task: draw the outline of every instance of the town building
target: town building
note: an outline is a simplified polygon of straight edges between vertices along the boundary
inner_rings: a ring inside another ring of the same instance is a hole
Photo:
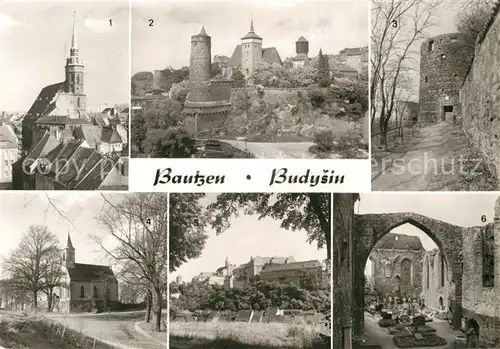
[[[55,296],[55,309],[62,312],[85,312],[92,311],[94,308],[104,310],[112,309],[114,305],[118,302],[118,282],[114,273],[110,267],[101,265],[75,263],[75,251],[69,234],[68,233],[67,244],[62,254],[63,281],[58,293]]]
[[[0,125],[0,189],[12,189],[12,167],[13,163],[17,161],[19,157],[19,142],[16,134],[13,129],[10,125]]]
[[[309,58],[308,54],[309,52],[309,43],[305,37],[301,36],[300,36],[298,40],[296,42],[296,56],[292,58],[292,63],[294,68],[297,68],[307,66],[309,63]]]
[[[343,49],[339,52],[338,56],[341,62],[356,70],[361,76],[362,74],[367,75],[368,73],[369,57],[369,53],[368,46],[364,46],[366,47],[348,48]]]
[[[107,125],[99,125],[86,110],[87,103],[84,86],[84,64],[78,48],[74,17],[71,46],[65,69],[65,81],[44,87],[24,118],[22,124],[22,157],[12,164],[13,189],[22,190],[126,190],[128,186],[128,129],[128,120],[122,120],[124,116],[115,107],[106,107],[100,114],[100,118],[107,119]]]
[[[240,70],[246,77],[250,76],[256,69],[266,64],[277,64],[282,65],[283,63],[276,47],[262,48],[263,39],[255,33],[254,29],[253,20],[251,20],[250,26],[250,30],[246,35],[241,38],[241,44],[237,45],[234,50],[229,62],[229,67]]]

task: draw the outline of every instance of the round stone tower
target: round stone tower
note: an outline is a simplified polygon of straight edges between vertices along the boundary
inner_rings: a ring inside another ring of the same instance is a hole
[[[296,54],[298,55],[302,54],[307,56],[308,55],[309,47],[309,43],[302,35],[296,42]]]
[[[460,114],[459,93],[462,84],[466,76],[474,54],[474,48],[467,45],[463,35],[459,33],[453,33],[433,37],[424,41],[421,46],[420,77],[419,99],[420,109],[419,120],[424,123],[433,123],[450,120]]]
[[[189,72],[190,92],[187,99],[192,102],[205,102],[210,101],[209,87],[211,75],[211,37],[207,35],[203,26],[202,27],[200,33],[191,37],[191,47],[190,68]]]

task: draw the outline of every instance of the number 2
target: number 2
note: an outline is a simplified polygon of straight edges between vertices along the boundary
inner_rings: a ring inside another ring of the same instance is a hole
[[[154,22],[154,20],[153,19],[149,19],[149,26],[152,27]]]

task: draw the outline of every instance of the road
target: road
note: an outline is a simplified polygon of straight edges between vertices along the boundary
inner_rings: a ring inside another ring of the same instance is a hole
[[[365,335],[370,344],[379,344],[384,349],[399,349],[394,343],[392,339],[393,336],[389,334],[388,329],[380,327],[374,317],[365,313]],[[444,322],[428,323],[427,324],[437,330],[437,335],[445,339],[448,345],[438,347],[434,347],[434,349],[454,349],[453,343],[456,335],[450,328],[449,325],[445,320]],[[424,348],[413,348],[416,349],[426,349]]]
[[[92,314],[66,314],[54,313],[49,316],[50,319],[77,331],[83,332],[89,336],[103,341],[120,349],[165,349],[167,344],[161,345],[158,340],[149,337],[138,331],[134,326],[136,322],[144,320],[144,311],[134,311],[132,312]]]
[[[309,147],[314,143],[310,142],[247,142],[235,140],[223,140],[227,143],[242,150],[248,149],[256,158],[281,159],[312,159],[316,156],[309,152]]]
[[[421,129],[422,138],[419,142],[409,149],[398,159],[391,163],[374,165],[380,167],[381,173],[372,180],[372,190],[381,191],[425,191],[438,174],[442,174],[446,169],[445,165],[453,161],[458,171],[460,159],[453,159],[449,156],[459,150],[465,149],[470,146],[464,133],[459,129],[448,123],[442,123],[426,127]]]

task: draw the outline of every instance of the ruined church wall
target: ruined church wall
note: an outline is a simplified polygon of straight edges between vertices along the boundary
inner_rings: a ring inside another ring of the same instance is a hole
[[[432,251],[426,251],[423,260],[422,271],[423,269],[422,278],[422,298],[424,299],[426,306],[436,310],[443,310],[439,308],[449,309],[450,305],[450,281],[449,272],[446,265],[444,267],[445,269],[442,274],[441,253],[438,249]],[[440,297],[442,300],[442,306],[441,308]],[[429,275],[427,278],[427,271],[428,270]]]
[[[496,7],[495,13],[485,30],[480,36],[476,46],[474,60],[462,87],[460,93],[463,126],[464,130],[475,147],[479,148],[484,155],[489,166],[500,179],[500,40],[499,36],[500,28],[500,1]]]
[[[332,342],[334,348],[343,348],[343,336],[346,328],[352,328],[353,278],[353,252],[352,235],[354,220],[354,206],[356,199],[355,194],[333,194],[333,218],[332,247],[332,276],[333,282],[332,286],[333,298],[332,326],[333,332]]]

